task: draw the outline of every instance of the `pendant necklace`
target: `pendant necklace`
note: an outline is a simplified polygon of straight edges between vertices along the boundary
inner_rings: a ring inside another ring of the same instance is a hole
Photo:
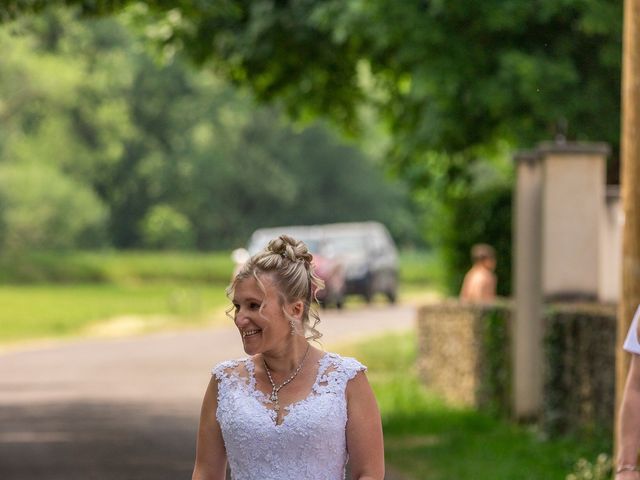
[[[281,384],[278,387],[273,380],[271,373],[267,364],[263,356],[263,361],[268,378],[272,386],[272,392],[270,396],[270,400],[274,403],[274,410],[278,413],[280,408],[279,401],[278,392],[285,386],[293,380],[298,374],[302,368],[309,352],[310,344],[308,344],[306,351],[300,363],[292,375],[288,378]]]

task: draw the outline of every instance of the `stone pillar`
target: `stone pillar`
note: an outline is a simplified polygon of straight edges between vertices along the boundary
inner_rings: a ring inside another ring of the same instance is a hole
[[[602,224],[603,205],[606,181],[605,164],[609,149],[607,145],[599,143],[541,143],[537,150],[542,157],[543,169],[542,212],[542,293],[546,300],[596,300],[598,295],[599,273],[599,231]]]
[[[617,303],[620,298],[622,276],[621,272],[623,216],[619,186],[608,186],[606,192],[606,199],[603,204],[602,224],[600,228],[599,282],[598,291],[598,301],[604,303]]]
[[[542,199],[542,189],[543,171],[540,155],[536,152],[523,152],[515,156],[517,177],[514,201],[514,269],[515,311],[512,335],[513,381],[512,412],[517,419],[526,419],[536,417],[540,411],[542,403],[543,377],[542,367],[543,361],[542,338],[543,334],[542,317],[541,268],[542,249],[541,245]]]

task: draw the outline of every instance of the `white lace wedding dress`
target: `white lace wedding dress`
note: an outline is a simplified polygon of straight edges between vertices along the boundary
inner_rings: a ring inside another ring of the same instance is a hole
[[[347,420],[347,409],[345,391],[347,382],[366,367],[354,359],[327,352],[319,361],[317,377],[309,395],[303,400],[284,407],[284,417],[280,424],[276,424],[276,413],[267,395],[257,389],[252,358],[224,362],[216,366],[212,372],[218,381],[218,400],[217,419],[221,428],[233,480],[344,480],[347,457],[345,428]]]

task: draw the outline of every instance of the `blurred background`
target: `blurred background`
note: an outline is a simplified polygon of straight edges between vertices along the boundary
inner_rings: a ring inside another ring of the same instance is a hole
[[[616,0],[463,1],[321,0],[316,1],[228,0],[211,1],[0,1],[0,348],[7,362],[21,363],[15,352],[54,347],[51,340],[122,338],[149,333],[214,329],[227,324],[225,290],[234,269],[232,250],[251,247],[251,235],[260,228],[369,222],[382,225],[392,245],[397,286],[372,296],[350,294],[328,306],[361,313],[360,329],[373,309],[415,308],[459,292],[474,243],[489,242],[496,250],[497,295],[512,296],[513,212],[517,152],[542,142],[607,142],[606,184],[618,184],[622,5]],[[612,447],[608,435],[554,439],[531,425],[517,426],[498,415],[449,404],[423,386],[416,369],[417,334],[405,326],[402,333],[356,345],[336,336],[335,345],[380,367],[378,390],[388,435],[390,468],[406,478],[448,478],[452,473],[467,478],[564,478],[582,455],[592,460]],[[24,478],[27,468],[6,458],[0,460],[2,479]],[[466,438],[467,466],[457,468],[451,445]],[[24,454],[34,445],[9,434],[0,444]],[[93,478],[146,478],[140,473],[95,472]],[[5,421],[21,403],[11,394],[5,398]],[[70,480],[75,474],[71,462],[59,474]],[[502,462],[494,475],[484,461]],[[173,474],[187,475],[189,458]],[[389,380],[395,370],[414,373]],[[387,311],[389,324],[398,311]]]

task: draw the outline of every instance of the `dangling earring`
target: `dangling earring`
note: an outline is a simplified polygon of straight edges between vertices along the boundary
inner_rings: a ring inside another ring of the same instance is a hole
[[[290,319],[289,321],[291,333],[291,335],[295,335],[296,331],[295,333],[296,328],[295,327],[295,323],[293,319]]]

